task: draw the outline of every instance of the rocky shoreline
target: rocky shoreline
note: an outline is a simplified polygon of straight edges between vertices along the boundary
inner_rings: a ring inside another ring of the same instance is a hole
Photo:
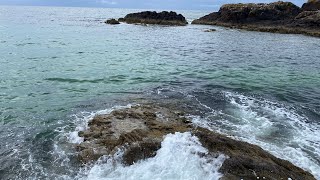
[[[313,36],[320,37],[320,1],[316,0],[312,0],[304,4],[302,8],[299,7],[290,2],[282,2],[282,1],[266,4],[262,3],[256,4],[251,3],[247,4],[227,4],[222,6],[218,12],[214,12],[198,19],[194,20],[192,24],[214,25],[248,30],[255,31],[279,33],[294,34],[303,34]]]
[[[112,111],[110,114],[98,115],[89,122],[87,130],[78,133],[85,140],[77,146],[79,153],[79,158],[84,164],[94,162],[101,157],[105,155],[113,155],[117,153],[119,149],[123,151],[122,164],[129,166],[144,159],[150,158],[155,156],[160,148],[165,135],[172,134],[178,132],[190,132],[199,139],[203,147],[209,150],[209,154],[203,155],[199,154],[199,156],[210,156],[215,157],[219,154],[223,154],[227,157],[219,170],[223,175],[222,179],[257,179],[260,177],[262,179],[300,179],[311,180],[315,179],[311,174],[295,166],[290,162],[277,158],[255,145],[235,140],[225,136],[200,127],[194,126],[189,118],[187,118],[183,112],[163,107],[153,104],[146,104],[142,105],[137,105],[127,108]]]
[[[256,4],[252,3],[244,4],[241,3],[237,4],[226,4],[221,7],[218,12],[214,12],[193,21],[192,24],[205,25],[211,25],[222,26],[232,28],[243,29],[251,31],[255,31],[290,34],[303,34],[311,36],[320,37],[320,0],[310,0],[301,7],[301,8],[290,2],[286,2],[280,1],[272,3],[260,3]],[[168,12],[168,11],[157,12],[153,11],[145,11],[141,12],[127,14],[124,18],[114,19],[110,19],[104,22],[112,25],[121,24],[118,22],[124,22],[130,24],[152,24],[174,26],[184,26],[188,24],[185,17],[182,15],[172,11]]]

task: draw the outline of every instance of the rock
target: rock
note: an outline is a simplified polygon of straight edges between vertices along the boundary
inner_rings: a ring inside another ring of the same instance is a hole
[[[304,11],[297,16],[295,18],[291,25],[299,27],[305,27],[312,28],[316,29],[320,31],[320,11]]]
[[[315,11],[320,10],[320,0],[308,0],[308,2],[303,4],[302,9],[304,11]]]
[[[220,172],[224,175],[222,179],[255,179],[258,177],[264,177],[267,179],[297,179],[314,180],[315,178],[309,173],[295,166],[289,162],[275,157],[257,146],[248,143],[235,140],[200,127],[194,127],[189,119],[185,117],[183,112],[154,105],[138,105],[130,108],[115,110],[109,114],[95,116],[89,123],[89,128],[85,131],[79,132],[79,136],[83,137],[85,141],[77,146],[79,153],[79,159],[84,163],[88,163],[93,162],[103,155],[113,155],[117,153],[120,148],[123,152],[122,160],[124,165],[129,166],[141,160],[156,156],[157,150],[161,149],[161,143],[165,135],[177,132],[189,132],[198,137],[203,146],[209,150],[209,156],[215,156],[222,153],[228,157],[220,168]]]
[[[244,142],[234,140],[222,135],[215,133],[203,128],[198,128],[192,132],[199,138],[199,139],[203,146],[211,152],[222,152],[229,157],[225,161],[219,171],[224,174],[223,180],[255,179],[258,177],[264,177],[267,179],[271,179],[275,180],[282,179],[288,179],[289,177],[292,179],[315,179],[311,174],[295,166],[289,162],[275,157],[262,149],[258,146],[254,145]]]
[[[251,3],[247,4],[227,4],[222,6],[218,12],[214,12],[198,19],[194,20],[192,24],[216,25],[256,31],[270,32],[281,33],[286,33],[303,34],[320,37],[319,24],[318,17],[317,13],[313,13],[301,12],[304,10],[290,2],[284,2],[280,1],[276,2],[267,4],[262,3],[256,4]],[[301,17],[307,15],[309,16],[301,20]],[[308,4],[317,4],[313,2]]]
[[[125,22],[125,19],[123,18],[119,18],[118,21],[121,22]]]
[[[252,23],[262,21],[277,21],[284,20],[289,18],[293,18],[300,13],[300,8],[292,3],[290,2],[282,2],[281,1],[267,4],[262,3],[256,4],[251,3],[247,4],[228,4],[224,5],[220,8],[219,12],[213,13],[210,14],[192,22],[194,24],[200,24],[208,22],[214,22],[214,21],[234,23]]]
[[[124,18],[120,18],[119,21],[125,22],[131,24],[149,24],[168,25],[174,25],[183,26],[187,24],[187,22],[184,16],[175,12],[170,12],[164,11],[159,13],[154,11],[145,11],[143,12],[127,14]]]
[[[115,19],[110,19],[104,22],[107,24],[115,25],[120,24],[119,21],[118,21]]]
[[[252,22],[270,20],[274,21],[277,20],[281,20],[295,17],[300,12],[300,8],[292,3],[290,2],[283,2],[279,1],[274,3],[264,4],[263,3],[255,4],[249,3],[251,4],[231,4],[223,5],[220,9],[219,11],[220,15],[220,20],[224,22]]]
[[[204,30],[204,32],[215,32],[217,30],[215,29],[208,29]]]
[[[190,129],[190,125],[187,124],[185,118],[181,117],[175,113],[163,108],[161,108],[150,106],[136,106],[131,108],[120,110],[116,110],[111,113],[112,114],[95,116],[89,123],[89,129],[84,132],[79,132],[80,136],[84,137],[84,142],[77,147],[80,151],[80,160],[86,163],[96,160],[103,154],[112,154],[116,152],[118,148],[122,148],[126,149],[124,157],[125,162],[124,163],[129,165],[139,160],[153,156],[159,148],[164,135],[177,132],[185,132]],[[167,122],[168,118],[175,120]],[[92,146],[87,146],[88,142]]]

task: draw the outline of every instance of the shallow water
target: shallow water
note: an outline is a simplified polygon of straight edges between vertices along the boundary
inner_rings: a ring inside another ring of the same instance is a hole
[[[159,102],[174,101],[189,113],[195,124],[205,126],[235,138],[259,145],[278,157],[284,158],[312,173],[320,179],[320,54],[320,39],[301,35],[286,35],[244,31],[215,27],[217,32],[207,33],[202,30],[213,27],[207,26],[189,25],[184,27],[144,26],[122,24],[117,26],[109,26],[102,23],[105,19],[113,17],[117,18],[138,10],[39,7],[0,7],[0,137],[0,179],[65,179],[90,177],[91,167],[81,168],[76,160],[76,155],[72,143],[79,141],[74,132],[86,127],[86,122],[97,112],[107,113],[113,108],[141,102],[141,100]],[[190,21],[207,13],[195,11],[181,11]],[[141,167],[153,161],[141,163]],[[123,172],[131,170],[123,168]]]

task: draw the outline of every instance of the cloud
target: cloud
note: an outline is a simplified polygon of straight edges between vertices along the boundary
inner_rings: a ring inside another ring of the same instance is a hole
[[[215,8],[219,8],[220,6],[221,5],[209,4],[201,4],[198,6],[202,7]]]
[[[104,0],[100,0],[99,2],[103,4],[112,5],[117,5],[118,3],[114,1]]]
[[[190,9],[195,10],[200,10],[217,11],[221,5],[228,3],[244,3],[253,2],[258,3],[256,2],[263,3],[272,2],[278,0],[0,0],[0,5],[25,5],[48,6],[61,6],[94,7],[119,8],[147,9],[175,10],[182,9],[186,10]],[[294,3],[299,6],[304,2],[308,0],[284,0],[286,1],[290,1]]]

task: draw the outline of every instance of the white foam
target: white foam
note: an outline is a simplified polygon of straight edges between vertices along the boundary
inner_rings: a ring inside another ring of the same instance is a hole
[[[210,129],[217,130],[226,134],[234,135],[234,137],[260,146],[274,155],[280,158],[285,159],[302,168],[312,173],[318,179],[320,179],[320,166],[319,162],[320,156],[320,129],[319,125],[308,121],[307,117],[298,114],[294,108],[270,101],[242,95],[237,93],[225,92],[224,94],[231,107],[225,112],[219,112],[221,120],[210,121],[210,117],[201,118],[199,117],[193,117],[193,122],[198,125],[206,127]],[[216,123],[220,121],[220,124]]]
[[[192,136],[190,132],[184,133],[167,134],[161,145],[161,148],[157,151],[157,155],[155,157],[144,160],[130,166],[125,166],[118,162],[118,157],[108,157],[102,164],[101,162],[97,164],[87,172],[85,176],[79,179],[102,180],[110,179],[125,180],[137,180],[135,179],[144,180],[186,180],[218,180],[222,175],[218,171],[226,158],[223,154],[215,158],[208,156],[208,150],[203,147],[196,136]]]

